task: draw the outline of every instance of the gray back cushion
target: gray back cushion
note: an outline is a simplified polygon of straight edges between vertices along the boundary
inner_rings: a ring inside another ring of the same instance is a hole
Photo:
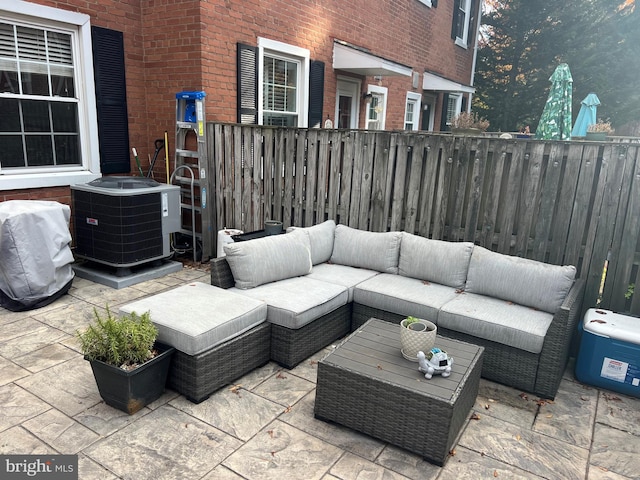
[[[370,232],[351,228],[344,225],[336,225],[334,247],[330,260],[332,263],[375,270],[380,272],[397,274],[400,245],[402,235],[401,232]]]
[[[469,264],[474,245],[470,242],[450,242],[438,240],[434,240],[403,232],[400,250],[399,267],[399,274],[405,276],[440,284],[460,289],[465,286]]]
[[[235,281],[235,287],[242,289],[253,288],[262,284],[310,273],[312,266],[311,261],[309,236],[303,229],[288,234],[274,235],[247,241],[230,243],[224,246],[224,251]]]
[[[558,266],[518,257],[500,254],[475,245],[471,258],[467,280],[466,291],[472,293],[487,295],[554,314],[560,308],[572,285],[575,278],[576,270],[574,266]]]
[[[303,230],[307,232],[309,236],[311,253],[311,257],[313,265],[327,262],[330,258],[333,250],[334,242],[334,236],[336,225],[333,220],[328,220],[324,222],[310,227],[290,227],[286,230],[289,233],[295,230]]]

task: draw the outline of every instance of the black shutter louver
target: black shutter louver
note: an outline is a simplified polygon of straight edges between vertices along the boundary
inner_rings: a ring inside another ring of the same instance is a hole
[[[127,108],[123,32],[92,26],[92,38],[96,101],[101,171],[104,174],[129,173],[131,168],[129,149],[128,113]]]
[[[448,106],[449,98],[449,93],[444,93],[442,97],[442,108],[440,126],[440,131],[444,132],[449,130],[449,128],[447,124]]]
[[[258,70],[257,66],[258,56],[258,51],[256,47],[239,43],[237,45],[237,122],[243,124],[258,124],[258,94],[257,90],[258,86],[258,80],[257,76]]]
[[[310,61],[309,84],[309,100],[308,123],[308,128],[318,128],[322,127],[324,94],[324,62],[320,61]]]
[[[469,19],[467,41],[467,46],[471,46],[475,44],[474,40],[477,33],[475,31],[477,0],[471,0],[470,4],[469,15]]]

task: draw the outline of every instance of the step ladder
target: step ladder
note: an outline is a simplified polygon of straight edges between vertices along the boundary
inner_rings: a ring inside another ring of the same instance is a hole
[[[206,93],[202,91],[184,91],[176,94],[176,128],[175,151],[175,168],[171,178],[170,183],[180,186],[181,196],[181,226],[180,233],[191,238],[191,247],[193,251],[193,260],[197,263],[198,251],[200,252],[200,261],[205,262],[211,257],[212,241],[209,200],[210,191],[209,184],[205,120],[205,99]]]

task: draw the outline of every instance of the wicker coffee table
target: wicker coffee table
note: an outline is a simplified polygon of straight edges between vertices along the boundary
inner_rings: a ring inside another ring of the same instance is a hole
[[[320,362],[318,368],[315,413],[316,418],[341,424],[418,454],[430,462],[443,466],[450,451],[455,444],[477,396],[482,363],[483,347],[439,336],[435,345],[445,350],[455,359],[451,375],[446,378],[436,375],[429,381],[418,370],[418,364],[404,359],[401,354],[398,325],[377,319],[370,319]]]

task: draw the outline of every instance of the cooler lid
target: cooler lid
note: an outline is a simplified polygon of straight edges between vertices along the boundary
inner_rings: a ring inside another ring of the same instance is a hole
[[[589,309],[586,313],[583,320],[583,329],[600,336],[607,337],[636,344],[640,344],[640,318],[625,315],[602,309]]]

